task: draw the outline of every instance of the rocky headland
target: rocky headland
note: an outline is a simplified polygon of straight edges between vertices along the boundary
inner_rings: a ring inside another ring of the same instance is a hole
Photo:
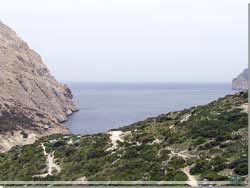
[[[244,71],[235,78],[233,79],[232,84],[232,88],[235,90],[247,90],[248,88],[248,69],[245,69]]]
[[[7,26],[1,22],[0,23],[0,97],[0,153],[8,150],[15,145],[31,144],[40,137],[57,133],[68,134],[70,131],[59,124],[67,120],[67,116],[73,113],[77,108],[72,99],[73,97],[69,88],[65,85],[60,84],[50,73],[39,55],[34,51]]]

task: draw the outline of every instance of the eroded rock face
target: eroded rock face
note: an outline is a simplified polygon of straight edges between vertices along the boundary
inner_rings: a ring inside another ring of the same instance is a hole
[[[60,84],[50,73],[46,66],[43,63],[40,56],[34,51],[7,26],[0,22],[0,101],[0,134],[9,134],[11,132],[24,129],[31,131],[36,132],[37,137],[57,133],[68,133],[69,131],[61,126],[60,122],[66,121],[68,115],[77,110],[76,106],[72,100],[73,96],[69,88],[65,85]],[[3,147],[1,147],[1,135],[0,136],[0,151],[4,151]],[[10,121],[4,121],[7,117]],[[26,120],[23,123],[22,120]]]
[[[236,90],[247,90],[248,88],[248,69],[246,69],[239,75],[238,76],[238,77],[233,79],[232,86],[233,89]]]

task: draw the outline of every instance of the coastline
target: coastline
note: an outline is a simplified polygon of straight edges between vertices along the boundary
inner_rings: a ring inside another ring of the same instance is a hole
[[[213,84],[214,83],[193,84],[189,83],[189,84],[182,83],[178,84],[168,83],[155,84],[148,83],[138,84],[128,84],[128,83],[119,85],[118,83],[97,83],[93,84],[87,83],[67,83],[74,94],[74,98],[81,111],[69,117],[68,121],[64,122],[64,126],[70,128],[71,132],[75,134],[91,134],[105,132],[111,129],[115,129],[121,126],[125,126],[144,119],[166,113],[192,107],[193,106],[204,105],[210,102],[226,95],[235,93],[236,91],[231,90],[231,84],[227,83]]]
[[[28,146],[17,146],[10,152],[3,153],[7,161],[9,155],[15,153],[21,155],[20,157],[30,155],[29,150],[36,150],[39,154],[35,156],[35,160],[40,162],[44,160],[44,150],[41,146],[43,145],[47,152],[46,156],[53,156],[52,162],[61,170],[52,172],[54,180],[58,181],[62,180],[75,181],[82,177],[89,182],[96,181],[116,180],[123,181],[129,180],[134,181],[125,177],[131,177],[145,181],[173,181],[173,180],[185,182],[189,180],[191,185],[199,184],[203,179],[208,178],[212,181],[226,181],[230,175],[222,175],[224,168],[234,168],[235,161],[239,160],[244,162],[246,154],[245,145],[245,134],[247,130],[247,115],[245,106],[247,103],[247,92],[241,92],[231,95],[227,95],[205,105],[168,113],[155,117],[151,117],[124,127],[102,133],[87,135],[53,135],[45,137]],[[30,175],[20,171],[25,177],[29,177],[47,173],[43,168],[36,166],[36,163],[21,161],[21,165],[31,165],[32,169],[38,169]],[[201,171],[197,166],[207,158],[209,159],[206,166],[210,171]],[[223,153],[226,159],[230,157],[231,163],[222,165],[220,157]],[[76,169],[73,176],[67,174],[71,172],[71,168]],[[40,181],[47,181],[49,177],[46,176],[39,179]],[[147,178],[138,172],[148,172]],[[13,176],[12,180],[21,180],[17,176]],[[72,165],[71,160],[76,160],[79,162]],[[222,138],[226,133],[231,136]],[[123,173],[131,174],[133,176],[127,176]],[[233,118],[236,123],[229,121]],[[214,165],[217,171],[212,170]],[[234,127],[230,131],[228,127]],[[146,170],[151,169],[154,165],[154,170]],[[213,156],[210,155],[213,150]],[[33,179],[33,181],[37,181],[38,179]],[[121,172],[120,168],[124,168]],[[230,169],[230,173],[234,170]],[[175,175],[177,179],[173,179]],[[241,156],[238,160],[238,155]]]

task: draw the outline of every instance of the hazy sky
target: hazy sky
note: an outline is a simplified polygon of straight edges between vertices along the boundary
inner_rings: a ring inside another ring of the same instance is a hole
[[[44,62],[49,68],[52,73],[58,80],[67,81],[139,82],[229,82],[247,66],[247,9],[248,0],[0,0],[0,20],[12,28],[34,49],[42,56]]]

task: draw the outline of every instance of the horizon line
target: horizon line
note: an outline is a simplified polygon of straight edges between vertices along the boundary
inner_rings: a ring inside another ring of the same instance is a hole
[[[127,81],[77,81],[71,80],[73,81],[65,80],[57,80],[61,83],[74,83],[91,84],[229,84],[233,83],[228,81],[220,82],[202,82],[178,82],[160,82],[162,81],[157,82],[153,81],[154,82],[146,81],[137,81],[133,82]]]

